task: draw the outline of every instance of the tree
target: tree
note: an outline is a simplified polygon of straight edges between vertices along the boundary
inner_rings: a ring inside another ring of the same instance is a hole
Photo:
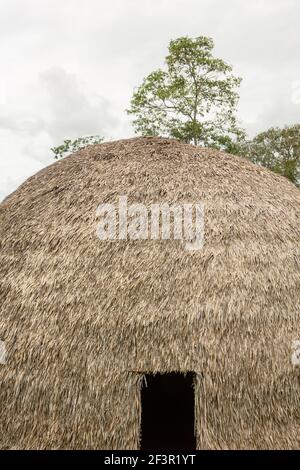
[[[130,107],[127,112],[135,117],[133,124],[136,132],[145,135],[165,135],[198,145],[202,145],[224,149],[235,153],[236,148],[235,143],[244,139],[244,131],[238,127],[235,115],[236,108],[239,97],[236,91],[242,80],[232,75],[232,67],[219,58],[215,58],[212,54],[214,43],[212,39],[203,36],[193,39],[185,36],[169,42],[169,53],[166,59],[165,70],[159,69],[149,74],[133,94]]]
[[[68,139],[63,141],[65,142],[61,145],[56,147],[51,148],[51,151],[55,154],[55,159],[62,158],[70,154],[77,152],[77,151],[86,147],[89,145],[97,144],[102,142],[103,138],[99,136],[87,136],[85,137],[81,137],[74,140],[73,141]]]
[[[273,127],[266,131],[258,134],[255,138],[246,145],[243,152],[241,152],[253,162],[269,168],[275,172],[284,176],[290,180],[298,186],[300,186],[300,123],[292,126],[287,126],[283,128]]]

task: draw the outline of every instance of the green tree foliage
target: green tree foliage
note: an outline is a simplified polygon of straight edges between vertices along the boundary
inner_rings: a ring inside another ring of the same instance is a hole
[[[300,124],[291,126],[287,126],[283,128],[273,127],[266,131],[258,134],[253,140],[245,144],[239,153],[244,155],[249,158],[252,162],[266,167],[286,177],[298,186],[300,186]]]
[[[213,56],[214,41],[206,37],[199,37],[194,39],[187,37],[182,37],[170,42],[169,47],[169,53],[166,58],[165,69],[160,69],[153,72],[145,78],[139,88],[135,90],[131,101],[131,105],[127,112],[135,117],[133,123],[136,132],[145,135],[165,135],[195,144],[224,149],[233,153],[237,153],[237,144],[244,139],[244,131],[238,127],[235,115],[236,108],[239,98],[237,90],[242,79],[232,76],[232,67],[220,59]]]
[[[59,146],[51,148],[51,151],[54,153],[55,159],[63,158],[64,157],[88,146],[89,145],[97,144],[102,142],[103,138],[99,136],[88,136],[84,137],[81,137],[74,140],[64,140],[63,144]]]

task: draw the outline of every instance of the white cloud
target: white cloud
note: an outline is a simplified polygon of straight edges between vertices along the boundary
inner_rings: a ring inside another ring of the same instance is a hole
[[[47,130],[54,143],[58,144],[66,138],[75,138],[81,135],[106,134],[112,126],[116,125],[117,121],[111,114],[109,101],[100,96],[94,95],[89,98],[83,90],[85,89],[84,84],[81,85],[75,75],[70,73],[66,73],[63,68],[58,67],[54,67],[41,74],[40,78],[42,85],[45,85],[48,91],[48,106],[46,106],[48,118]]]
[[[299,106],[292,98],[292,84],[299,79],[299,56],[300,42],[298,21],[300,12],[300,3],[296,0],[253,0],[249,3],[238,0],[128,0],[66,0],[62,2],[58,0],[2,0],[0,4],[0,51],[2,64],[0,82],[0,198],[42,165],[53,163],[50,148],[65,138],[94,133],[102,134],[107,138],[127,137],[134,134],[124,110],[128,105],[134,87],[138,85],[146,74],[161,65],[170,39],[183,35],[195,36],[206,35],[215,38],[216,54],[233,64],[235,73],[243,77],[239,114],[251,134],[272,125],[282,125],[299,121]]]
[[[6,131],[0,130],[0,146],[1,150],[0,165],[0,201],[6,196],[14,190],[27,178],[42,168],[46,162],[41,162],[30,156],[26,155],[23,148],[23,140],[17,140],[12,132],[5,130]]]

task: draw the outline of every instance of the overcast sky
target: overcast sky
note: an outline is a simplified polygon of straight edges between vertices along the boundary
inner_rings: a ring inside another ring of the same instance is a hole
[[[300,4],[298,0],[145,0],[0,0],[0,54],[1,62],[0,85],[0,200],[16,188],[21,182],[44,166],[53,162],[50,147],[61,143],[64,138],[95,134],[103,135],[107,139],[125,138],[134,135],[129,119],[125,113],[134,87],[140,84],[143,77],[163,64],[169,40],[186,35],[193,37],[205,35],[215,39],[215,53],[233,66],[235,73],[243,78],[239,108],[239,117],[250,135],[274,125],[282,125],[300,122]]]

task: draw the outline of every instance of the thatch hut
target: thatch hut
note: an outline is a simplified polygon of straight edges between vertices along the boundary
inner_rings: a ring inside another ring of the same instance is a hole
[[[0,364],[0,449],[139,449],[142,436],[144,375],[149,379],[174,373],[184,377],[193,377],[194,425],[197,449],[291,449],[300,447],[300,395],[299,370],[291,360],[293,343],[300,338],[300,225],[300,191],[286,179],[238,157],[161,138],[137,138],[92,146],[50,166],[29,179],[0,205],[0,338],[6,346],[6,364]],[[96,209],[100,203],[115,203],[120,195],[126,195],[131,203],[204,203],[204,248],[192,251],[185,250],[181,240],[99,240],[96,234],[97,217]],[[171,388],[176,391],[176,379]]]

